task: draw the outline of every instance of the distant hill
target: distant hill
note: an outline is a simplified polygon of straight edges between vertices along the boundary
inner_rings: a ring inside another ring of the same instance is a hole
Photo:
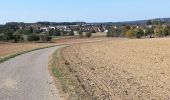
[[[112,24],[120,25],[124,24],[137,25],[145,25],[148,20],[139,20],[135,21],[131,21],[119,22],[114,23]],[[170,18],[156,18],[154,19],[148,19],[151,20],[152,22],[156,21],[159,21],[163,23],[170,23]]]
[[[77,25],[88,24],[99,25],[103,24],[101,25],[127,25],[125,24],[132,25],[145,25],[148,20],[155,21],[159,21],[163,23],[170,23],[170,18],[157,18],[153,19],[143,20],[131,21],[117,22],[96,22],[92,23],[80,22],[42,22],[30,23],[16,22],[10,22],[5,24],[8,25],[23,25],[38,24],[47,26],[52,25]]]
[[[155,19],[141,20],[134,21],[130,21],[116,22],[108,22],[94,23],[90,23],[92,24],[96,24],[97,25],[101,24],[106,25],[127,25],[125,24],[132,25],[145,25],[148,20],[155,21],[159,21],[163,23],[170,23],[170,18],[155,18]]]

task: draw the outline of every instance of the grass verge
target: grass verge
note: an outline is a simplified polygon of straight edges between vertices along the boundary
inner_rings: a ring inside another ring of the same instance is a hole
[[[58,89],[60,90],[63,95],[64,99],[69,100],[92,100],[92,99],[83,88],[79,81],[78,80],[76,75],[74,71],[70,70],[69,64],[62,58],[61,53],[61,49],[60,49],[56,51],[55,51],[52,56],[50,62],[50,69],[54,77],[56,84],[56,85],[60,85]]]

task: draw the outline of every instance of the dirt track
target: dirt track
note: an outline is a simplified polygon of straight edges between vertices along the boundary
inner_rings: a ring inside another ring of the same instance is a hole
[[[163,99],[167,100],[170,99],[170,39],[165,38],[163,39],[138,39],[140,40],[134,39],[113,39],[112,41],[100,42],[96,43],[78,44],[67,48],[62,51],[62,55],[69,64],[74,73],[76,73],[80,82],[87,92],[96,99],[105,100],[111,99],[116,100],[135,100],[142,99],[147,100],[156,99]]]

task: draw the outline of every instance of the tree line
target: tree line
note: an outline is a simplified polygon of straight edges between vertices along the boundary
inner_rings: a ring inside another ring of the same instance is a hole
[[[159,24],[155,25],[151,27],[144,27],[128,26],[128,25],[121,27],[109,27],[108,29],[107,36],[110,37],[121,37],[136,38],[147,37],[147,36],[151,38],[156,37],[160,37],[169,36],[170,34],[170,25],[162,25]]]

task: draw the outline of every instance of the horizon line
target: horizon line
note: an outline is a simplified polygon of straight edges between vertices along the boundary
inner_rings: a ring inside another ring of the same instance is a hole
[[[92,22],[88,21],[90,22],[86,21],[43,21],[29,22],[17,21],[13,21],[2,23],[0,23],[0,25],[4,25],[8,23],[14,23],[12,22],[16,23],[14,22],[19,23],[32,23],[45,22],[50,22],[54,23],[52,22],[57,23],[70,23],[79,22],[92,23],[119,23],[128,22],[141,21],[153,20],[158,19],[163,19],[170,18],[170,17],[164,17],[160,18],[154,18],[146,19],[132,20],[118,21],[100,21],[100,22],[98,21],[94,22],[96,21]]]

